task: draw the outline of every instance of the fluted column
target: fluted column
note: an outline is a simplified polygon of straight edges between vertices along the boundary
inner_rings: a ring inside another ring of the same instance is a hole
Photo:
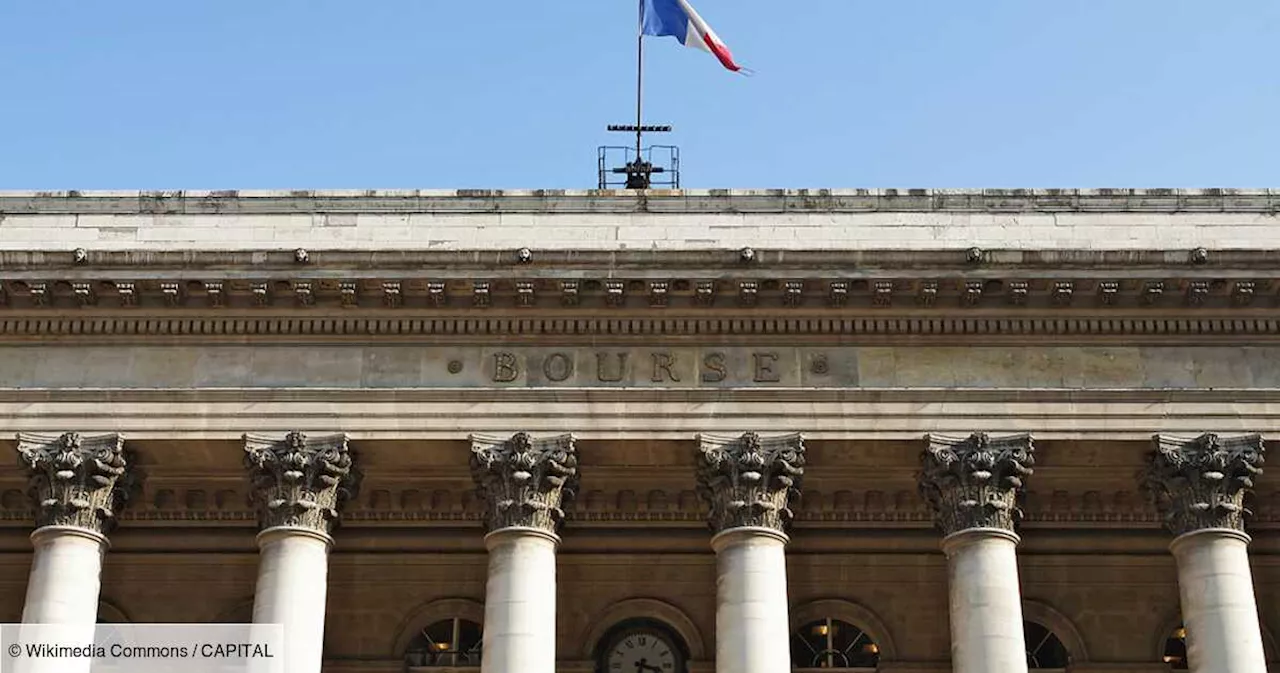
[[[360,479],[345,435],[340,434],[311,438],[297,431],[280,438],[245,434],[245,464],[252,481],[251,501],[258,513],[260,531],[256,539],[260,550],[259,569],[253,609],[253,624],[282,624],[284,642],[283,673],[321,673],[327,589],[327,563],[334,528],[338,525],[343,504],[356,495]]]
[[[949,606],[952,662],[954,673],[1024,673],[1028,671],[1016,553],[1019,538],[1013,530],[1021,514],[1017,501],[1025,480],[1032,472],[1034,448],[1031,437],[1026,434],[996,438],[982,432],[965,437],[929,435],[927,449],[923,453],[919,488],[944,536],[941,546],[948,559]]]
[[[1250,538],[1244,531],[1244,498],[1260,474],[1265,448],[1260,434],[1224,438],[1212,433],[1193,437],[1156,435],[1142,487],[1164,516],[1167,529],[1176,536],[1170,547],[1176,560],[1183,621],[1186,630],[1188,662],[1191,673],[1262,673],[1266,668],[1258,611],[1247,551]]]
[[[784,673],[790,670],[788,600],[785,549],[788,538],[786,531],[792,517],[791,500],[798,496],[805,463],[804,438],[798,434],[769,437],[748,433],[738,436],[700,435],[697,472],[698,492],[709,509],[709,525],[713,534],[711,545],[717,557],[716,673]]]
[[[93,642],[100,596],[102,563],[109,544],[107,536],[115,524],[115,517],[137,486],[120,434],[85,436],[75,433],[56,434],[18,433],[17,442],[20,463],[28,472],[37,528],[31,536],[34,552],[22,617],[23,624],[50,624],[58,627],[47,634],[52,642]],[[89,670],[90,660],[68,659],[30,663],[28,670],[73,673]]]
[[[510,437],[472,435],[471,471],[481,497],[485,500],[485,542],[489,557],[484,616],[481,665],[482,673],[556,673],[556,553],[565,507],[577,490],[577,456],[573,435],[536,439],[522,432]]]

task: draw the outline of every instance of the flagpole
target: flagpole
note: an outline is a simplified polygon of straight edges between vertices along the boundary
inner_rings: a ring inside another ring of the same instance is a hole
[[[644,0],[639,0],[638,48],[637,55],[637,80],[636,113],[637,117],[636,126],[636,161],[638,167],[641,161],[642,141],[642,123],[643,62]]]

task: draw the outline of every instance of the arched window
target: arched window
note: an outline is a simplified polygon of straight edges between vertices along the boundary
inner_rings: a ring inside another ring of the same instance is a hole
[[[880,652],[878,645],[861,629],[846,622],[830,618],[825,618],[809,622],[793,633],[791,640],[791,656],[793,669],[833,669],[874,671],[878,664]]]
[[[1162,660],[1169,665],[1171,670],[1188,670],[1186,642],[1186,628],[1179,625],[1169,636],[1166,640]]]
[[[1029,669],[1065,669],[1069,662],[1069,654],[1064,644],[1050,629],[1036,622],[1026,621],[1024,625],[1024,635],[1027,652],[1027,664]]]
[[[405,655],[405,664],[407,668],[450,667],[479,667],[481,662],[481,652],[482,628],[480,624],[461,618],[452,618],[434,622],[417,633],[410,642]]]

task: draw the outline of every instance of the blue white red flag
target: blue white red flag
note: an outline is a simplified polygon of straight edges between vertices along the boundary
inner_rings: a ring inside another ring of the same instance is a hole
[[[686,0],[643,0],[643,12],[642,35],[676,37],[684,46],[704,50],[714,55],[724,67],[734,72],[741,72],[745,70],[735,62],[729,49]]]

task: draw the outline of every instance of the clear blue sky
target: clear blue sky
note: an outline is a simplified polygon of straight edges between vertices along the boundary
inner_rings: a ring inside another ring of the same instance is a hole
[[[633,117],[636,0],[0,0],[0,189],[594,188],[596,145],[626,140],[603,132],[607,123],[626,123]],[[678,46],[671,38],[647,38],[647,123],[673,123],[682,149],[685,187],[1280,187],[1280,1],[1266,0],[692,0],[755,78],[724,72],[711,55]]]

